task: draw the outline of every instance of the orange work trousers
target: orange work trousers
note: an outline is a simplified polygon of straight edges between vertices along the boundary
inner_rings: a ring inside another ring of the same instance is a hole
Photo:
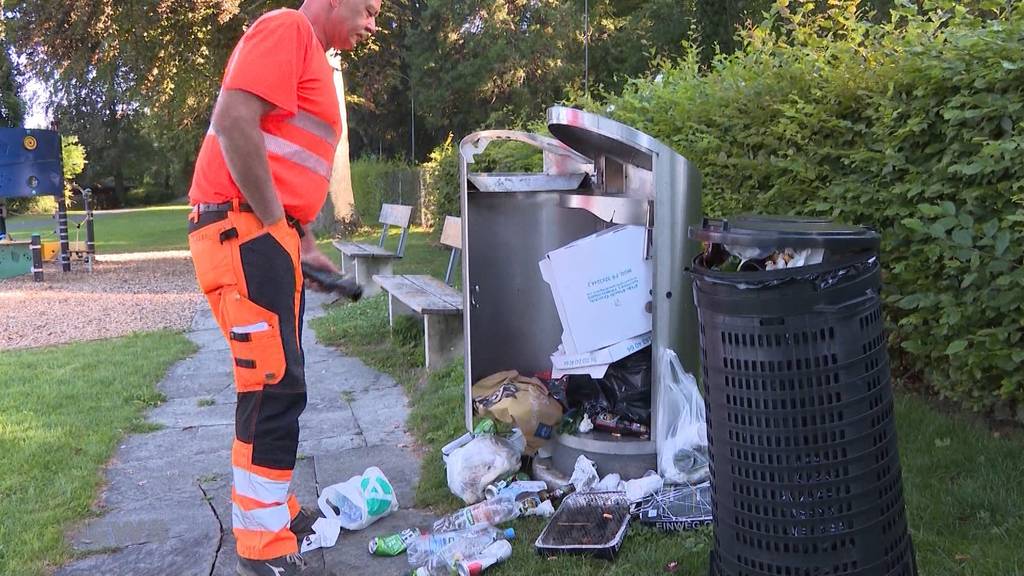
[[[232,523],[239,557],[262,560],[298,553],[298,543],[289,526],[300,509],[295,496],[289,489],[297,454],[300,416],[307,404],[301,331],[304,302],[298,231],[283,220],[266,228],[253,213],[239,210],[192,212],[189,218],[189,243],[198,282],[231,349],[237,397],[234,438],[232,449]]]

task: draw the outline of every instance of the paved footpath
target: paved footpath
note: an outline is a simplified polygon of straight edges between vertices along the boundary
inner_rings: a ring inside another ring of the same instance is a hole
[[[233,576],[236,550],[230,526],[230,448],[234,430],[235,399],[227,346],[206,306],[195,317],[189,337],[200,347],[197,354],[174,365],[159,385],[168,401],[150,412],[148,420],[163,427],[159,431],[127,437],[106,471],[107,483],[97,506],[100,516],[81,525],[69,537],[80,558],[55,572],[60,576],[99,575],[136,576]],[[390,575],[409,570],[404,556],[388,559],[369,556],[366,546],[370,537],[428,524],[433,517],[412,507],[421,462],[410,448],[412,440],[406,432],[407,402],[402,388],[389,377],[366,367],[362,362],[316,343],[311,329],[303,332],[309,402],[302,417],[299,454],[292,487],[303,505],[314,507],[320,488],[346,480],[374,464],[383,470],[396,489],[402,509],[361,532],[343,532],[334,548],[307,553],[306,559],[329,575]],[[322,314],[323,296],[308,292],[307,320]]]

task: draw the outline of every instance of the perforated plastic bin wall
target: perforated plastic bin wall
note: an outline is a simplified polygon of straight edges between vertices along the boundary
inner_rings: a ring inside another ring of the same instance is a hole
[[[710,574],[728,576],[916,576],[917,572],[906,520],[893,409],[893,399],[880,304],[880,274],[875,251],[864,251],[816,265],[785,271],[722,274],[703,268],[700,257],[694,264],[694,292],[699,315],[712,473],[715,539]]]

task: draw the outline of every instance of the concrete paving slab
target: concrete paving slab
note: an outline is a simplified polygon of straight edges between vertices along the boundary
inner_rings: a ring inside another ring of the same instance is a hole
[[[230,403],[216,403],[213,397],[208,396],[179,398],[171,399],[151,411],[147,417],[147,421],[168,427],[182,429],[190,427],[226,425],[233,425],[235,416],[234,394],[232,394]],[[207,404],[214,401],[213,405]]]
[[[198,485],[194,485],[187,492],[176,491],[153,495],[145,501],[139,501],[132,505],[112,510],[75,533],[72,542],[76,549],[88,551],[127,547],[160,542],[169,539],[186,537],[198,531],[205,533],[208,538],[217,539],[220,535],[212,523],[212,513]]]
[[[208,302],[205,302],[198,307],[197,311],[193,319],[190,330],[194,332],[214,329],[218,329],[218,326],[209,307]]]
[[[321,456],[316,458],[316,476],[322,489],[330,485],[347,481],[351,477],[361,475],[368,467],[375,466],[381,470],[395,489],[400,508],[412,508],[415,497],[415,489],[418,483],[420,474],[420,461],[412,451],[390,446],[371,446],[338,453],[330,457]]]
[[[99,575],[164,576],[209,576],[216,557],[218,539],[199,532],[182,537],[167,538],[141,545],[127,547],[111,553],[88,556],[55,571],[56,576],[95,576]]]
[[[229,351],[229,345],[216,323],[213,328],[209,329],[191,332],[187,334],[188,338],[203,350],[212,351]]]

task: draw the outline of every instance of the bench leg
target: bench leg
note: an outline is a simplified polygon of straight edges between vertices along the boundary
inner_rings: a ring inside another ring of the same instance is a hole
[[[355,276],[357,281],[363,288],[363,297],[369,298],[375,296],[381,292],[380,287],[371,279],[375,275],[393,275],[393,265],[390,259],[359,258],[355,260]]]
[[[414,310],[406,305],[393,295],[389,293],[388,296],[388,306],[389,326],[393,328],[396,318],[402,316],[416,316],[417,314]]]
[[[349,255],[342,253],[341,256],[341,265],[342,273],[346,275],[354,273],[356,266],[356,259]]]
[[[424,315],[424,331],[425,363],[428,371],[437,369],[442,367],[448,362],[463,355],[463,324],[461,315],[429,315]]]

